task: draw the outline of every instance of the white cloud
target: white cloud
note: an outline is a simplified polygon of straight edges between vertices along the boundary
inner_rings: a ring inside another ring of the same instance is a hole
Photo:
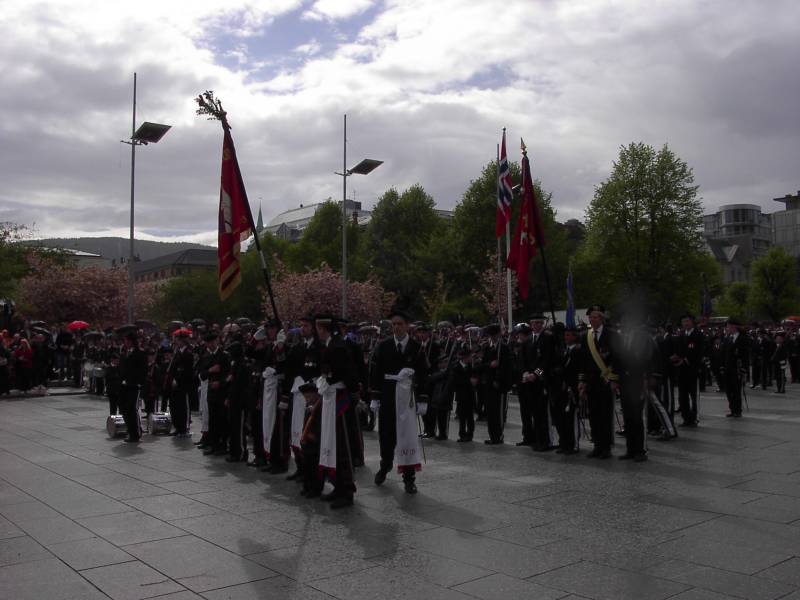
[[[303,13],[303,18],[310,20],[319,21],[323,20],[334,21],[350,18],[365,11],[374,4],[374,0],[316,0],[310,9]]]
[[[137,227],[150,231],[208,232],[215,225],[221,139],[219,125],[195,117],[192,97],[211,88],[225,101],[252,204],[263,203],[265,220],[286,208],[340,194],[342,114],[348,113],[349,158],[372,156],[386,160],[382,168],[347,185],[368,205],[389,186],[403,188],[419,181],[443,206],[452,207],[468,184],[493,157],[502,126],[508,127],[510,157],[517,160],[519,136],[527,141],[535,173],[550,191],[562,217],[580,216],[596,185],[607,175],[620,145],[640,140],[659,146],[666,142],[693,167],[708,207],[727,202],[755,202],[773,209],[771,198],[798,189],[795,154],[800,125],[794,101],[799,90],[796,72],[800,43],[794,31],[800,6],[790,1],[772,3],[769,12],[756,0],[739,2],[734,12],[721,0],[698,3],[689,0],[643,5],[634,1],[532,2],[525,0],[387,0],[365,27],[347,34],[340,21],[368,9],[366,2],[314,3],[323,21],[303,21],[302,0],[213,2],[202,0],[176,8],[170,3],[149,1],[135,4],[6,0],[0,30],[0,66],[7,95],[0,130],[1,215],[23,223],[36,222],[41,235],[67,231],[123,231],[128,218],[129,150],[117,141],[129,135],[132,71],[139,72],[138,119],[173,124],[164,141],[137,152]]]

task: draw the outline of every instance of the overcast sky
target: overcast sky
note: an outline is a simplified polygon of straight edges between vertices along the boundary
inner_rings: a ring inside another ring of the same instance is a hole
[[[421,183],[442,208],[453,208],[470,182],[493,157],[504,125],[508,130],[510,160],[519,160],[519,136],[527,142],[535,176],[551,192],[560,219],[582,218],[595,186],[608,175],[620,145],[640,140],[658,147],[666,143],[693,168],[707,211],[726,203],[755,203],[772,212],[782,206],[771,199],[800,190],[800,76],[800,2],[773,0],[565,1],[543,0],[214,0],[126,2],[3,0],[0,18],[0,70],[3,91],[0,131],[0,220],[34,225],[39,236],[128,235],[131,148],[118,141],[130,136],[133,71],[138,73],[138,123],[147,120],[174,125],[162,142],[137,150],[136,218],[138,238],[215,242],[222,134],[219,124],[195,116],[194,96],[212,88],[227,109],[253,211],[261,204],[266,221],[285,209],[341,196],[342,140],[342,115],[348,114],[348,167],[366,156],[386,162],[368,177],[351,176],[348,187],[367,208],[387,189]]]

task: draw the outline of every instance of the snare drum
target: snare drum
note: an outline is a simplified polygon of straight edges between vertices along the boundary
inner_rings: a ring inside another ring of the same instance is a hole
[[[127,428],[122,415],[109,415],[107,419],[106,427],[109,437],[114,438],[127,435]]]
[[[169,413],[157,412],[155,413],[151,413],[148,418],[148,429],[150,434],[169,434],[172,427],[171,415]]]

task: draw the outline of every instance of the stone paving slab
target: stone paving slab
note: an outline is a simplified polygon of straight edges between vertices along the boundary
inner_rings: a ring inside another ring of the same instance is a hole
[[[277,598],[294,599],[470,599],[653,600],[800,599],[800,386],[791,386],[785,398],[756,390],[748,393],[751,409],[742,420],[725,419],[725,399],[711,392],[700,397],[701,426],[668,443],[649,440],[651,460],[643,464],[588,460],[584,455],[565,457],[512,446],[521,437],[516,403],[511,403],[505,446],[484,447],[485,424],[479,422],[475,444],[426,441],[427,463],[418,479],[419,495],[406,496],[396,472],[378,489],[371,483],[378,460],[377,433],[365,433],[367,465],[356,472],[356,506],[346,511],[332,511],[325,503],[300,499],[296,483],[199,453],[189,441],[153,435],[134,448],[105,436],[106,401],[93,396],[64,394],[0,401],[0,597],[44,600],[157,597],[164,600]]]

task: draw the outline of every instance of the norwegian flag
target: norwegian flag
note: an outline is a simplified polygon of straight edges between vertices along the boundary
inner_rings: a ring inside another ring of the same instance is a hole
[[[505,231],[506,224],[510,222],[512,201],[513,197],[512,184],[506,151],[506,147],[505,128],[504,127],[502,137],[498,178],[497,201],[496,232],[496,238],[501,237]]]

